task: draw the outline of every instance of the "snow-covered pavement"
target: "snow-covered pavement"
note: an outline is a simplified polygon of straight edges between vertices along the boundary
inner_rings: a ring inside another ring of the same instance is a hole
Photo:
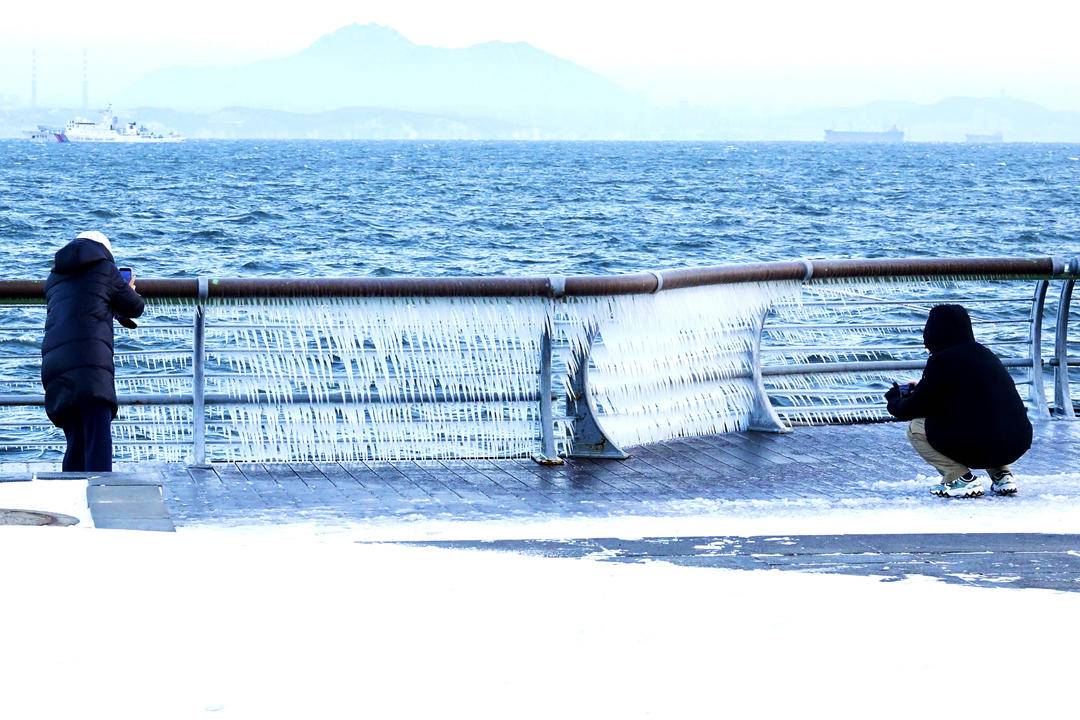
[[[0,665],[3,718],[355,718],[461,717],[466,718],[682,718],[744,716],[910,717],[913,712],[936,717],[1062,717],[1075,715],[1075,649],[1080,641],[1080,593],[959,587],[919,578],[886,583],[873,578],[689,568],[660,563],[628,565],[471,551],[361,544],[347,527],[315,534],[307,527],[277,526],[242,529],[198,528],[167,534],[63,528],[0,528],[5,564],[0,616],[6,619]]]
[[[873,550],[927,533],[1000,533],[995,551],[1009,552],[1008,533],[1080,533],[1080,474],[1073,471],[1074,430],[1056,423],[1053,432],[1017,469],[1021,495],[952,502],[929,496],[896,427],[825,428],[792,443],[788,438],[727,438],[647,449],[617,465],[583,463],[556,470],[477,464],[442,468],[447,480],[432,485],[432,469],[400,465],[369,470],[222,467],[167,488],[178,532],[158,533],[94,529],[88,518],[74,527],[0,527],[4,577],[0,598],[3,650],[0,654],[0,718],[531,718],[898,717],[1073,717],[1080,592],[949,584],[915,574],[851,575],[689,566],[647,550],[633,563],[606,562],[612,543],[594,543],[601,551],[561,557],[425,546],[438,541],[497,541],[620,538],[623,548],[649,548],[652,538],[681,538],[707,556],[742,550],[762,556],[808,545],[805,536],[892,535],[891,541],[858,539]],[[0,483],[0,507],[20,506],[78,515],[86,484],[67,480]],[[1054,552],[1072,562],[1067,539],[1057,538]],[[771,545],[761,554],[746,535],[764,539]]]

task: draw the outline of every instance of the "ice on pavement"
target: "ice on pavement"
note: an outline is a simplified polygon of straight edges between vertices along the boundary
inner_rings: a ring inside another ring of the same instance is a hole
[[[427,517],[383,518],[357,524],[325,517],[290,523],[296,533],[341,534],[356,540],[425,540],[552,539],[611,537],[630,538],[672,536],[761,535],[798,535],[864,533],[1037,532],[1042,533],[1072,533],[1080,531],[1080,473],[1045,476],[1017,475],[1021,493],[1013,497],[996,497],[989,492],[982,498],[963,500],[933,497],[926,489],[937,480],[923,475],[911,480],[868,486],[865,494],[857,497],[835,497],[764,499],[701,499],[643,502],[633,514],[605,516],[591,515],[547,515],[486,520],[452,520]],[[254,519],[229,521],[231,532],[259,534],[264,528],[281,524],[287,517],[273,514]]]

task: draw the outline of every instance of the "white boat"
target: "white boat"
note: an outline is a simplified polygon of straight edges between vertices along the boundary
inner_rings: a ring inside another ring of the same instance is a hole
[[[174,133],[165,134],[154,132],[134,122],[120,123],[110,107],[102,112],[100,120],[96,122],[81,118],[76,118],[68,122],[63,131],[55,135],[58,142],[82,142],[169,143],[182,142],[185,138]]]
[[[23,132],[26,139],[35,142],[59,142],[59,133],[55,130],[51,129],[46,126],[38,125],[36,130],[28,131]]]

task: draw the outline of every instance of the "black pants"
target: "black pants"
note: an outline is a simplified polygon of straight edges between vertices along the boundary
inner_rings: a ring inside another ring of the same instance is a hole
[[[111,435],[112,409],[109,405],[101,403],[91,403],[79,407],[67,420],[62,427],[66,437],[67,447],[62,466],[63,471],[112,471],[112,439]]]

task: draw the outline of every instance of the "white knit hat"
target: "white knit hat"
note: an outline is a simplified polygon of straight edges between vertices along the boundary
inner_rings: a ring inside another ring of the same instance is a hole
[[[106,235],[98,231],[85,231],[78,234],[75,239],[88,239],[100,243],[112,254],[112,247],[110,242]]]

